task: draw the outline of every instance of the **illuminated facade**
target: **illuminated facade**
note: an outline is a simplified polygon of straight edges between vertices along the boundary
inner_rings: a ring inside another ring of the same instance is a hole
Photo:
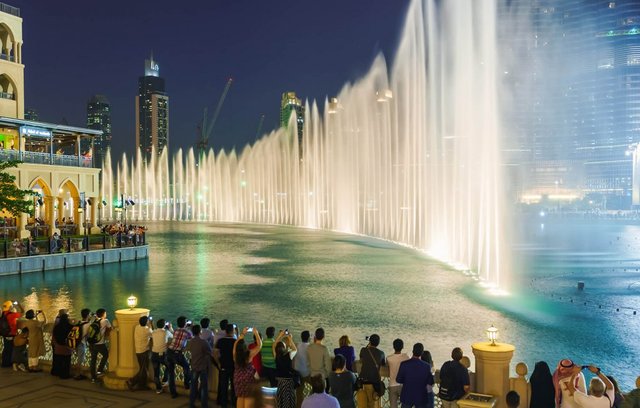
[[[292,112],[296,112],[297,128],[297,132],[299,147],[300,151],[302,148],[302,141],[304,125],[304,115],[305,109],[301,102],[301,100],[297,97],[295,92],[286,92],[282,94],[280,114],[280,127],[287,127],[291,116]]]
[[[149,160],[152,153],[159,155],[164,149],[168,147],[169,139],[169,97],[166,95],[164,79],[159,76],[159,65],[153,59],[153,54],[149,59],[145,60],[145,75],[139,78],[138,85],[138,94],[135,99],[136,109],[136,148],[142,150],[144,160]]]
[[[22,19],[20,16],[20,9],[0,2],[0,116],[15,118],[24,118],[24,66],[22,60]]]
[[[102,135],[95,137],[93,141],[93,155],[96,167],[101,168],[108,149],[109,150],[112,136],[111,125],[111,109],[108,99],[103,95],[95,95],[87,102],[87,128],[102,131]]]

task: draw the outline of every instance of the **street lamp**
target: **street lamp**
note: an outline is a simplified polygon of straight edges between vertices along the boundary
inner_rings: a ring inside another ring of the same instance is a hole
[[[496,340],[498,337],[498,329],[492,325],[487,329],[486,330],[487,336],[491,343],[491,346],[496,346]]]
[[[131,296],[127,298],[127,305],[129,306],[130,310],[133,310],[137,305],[137,298],[132,294]]]

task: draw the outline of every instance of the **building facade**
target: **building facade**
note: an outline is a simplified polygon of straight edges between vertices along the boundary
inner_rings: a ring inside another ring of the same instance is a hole
[[[95,95],[87,102],[87,128],[102,131],[102,135],[94,138],[93,143],[93,149],[92,153],[97,167],[101,168],[111,144],[112,133],[111,128],[111,108],[108,99],[103,95]]]
[[[136,111],[136,149],[140,149],[144,160],[149,160],[152,154],[160,155],[169,143],[169,98],[165,91],[165,80],[159,76],[159,66],[151,54],[150,59],[145,60],[145,75],[139,78],[138,85],[138,94],[135,99]]]
[[[0,29],[0,116],[15,118],[24,118],[24,67],[22,59],[22,20],[19,9],[0,2],[0,16],[1,20]]]
[[[280,112],[280,127],[288,127],[290,118],[293,112],[295,112],[296,116],[297,135],[300,152],[302,152],[302,142],[304,126],[304,118],[305,108],[300,99],[297,97],[295,92],[290,91],[282,94]]]

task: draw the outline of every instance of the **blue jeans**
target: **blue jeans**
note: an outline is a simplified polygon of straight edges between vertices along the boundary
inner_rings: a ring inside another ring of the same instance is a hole
[[[198,397],[197,395],[199,390],[200,396],[199,396],[202,408],[208,408],[208,370],[205,369],[201,371],[197,370],[193,370],[191,374],[191,382],[189,404],[190,407],[195,407],[195,402]]]
[[[189,389],[189,386],[191,377],[189,365],[184,356],[182,352],[178,352],[171,350],[167,350],[167,369],[169,373],[168,377],[169,385],[169,390],[172,395],[177,395],[175,383],[175,369],[176,365],[180,365],[183,369],[184,377],[184,384],[186,389]]]

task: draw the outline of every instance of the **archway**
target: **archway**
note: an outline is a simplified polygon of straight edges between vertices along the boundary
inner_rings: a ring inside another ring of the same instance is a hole
[[[69,177],[59,184],[57,197],[58,201],[58,211],[57,215],[59,228],[61,229],[62,234],[73,234],[78,232],[82,226],[81,213],[77,210],[81,207],[79,190],[74,182]]]
[[[41,177],[36,177],[29,185],[29,189],[37,194],[32,197],[34,208],[34,214],[32,218],[27,221],[26,229],[29,230],[34,237],[53,234],[55,227],[55,200],[52,194],[52,190],[46,181]]]

